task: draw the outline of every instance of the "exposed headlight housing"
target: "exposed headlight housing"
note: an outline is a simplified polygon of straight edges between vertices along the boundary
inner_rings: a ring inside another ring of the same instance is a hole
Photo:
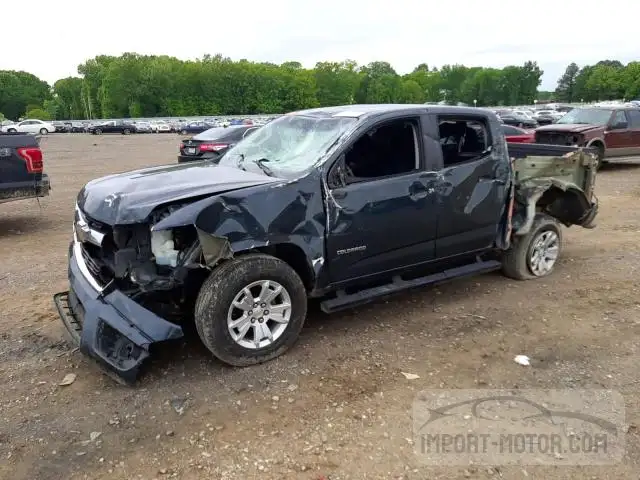
[[[175,248],[173,232],[169,230],[163,230],[161,231],[151,231],[151,249],[157,265],[176,267],[179,252]]]

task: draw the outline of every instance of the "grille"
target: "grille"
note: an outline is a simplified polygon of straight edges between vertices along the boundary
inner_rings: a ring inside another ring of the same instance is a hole
[[[87,267],[90,272],[94,277],[94,278],[99,279],[101,274],[101,268],[99,264],[93,259],[88,251],[84,245],[81,245],[81,249],[82,257]]]
[[[571,145],[571,136],[566,134],[558,133],[536,132],[536,143],[548,144],[555,145]]]
[[[114,278],[113,273],[99,258],[94,257],[85,244],[81,244],[81,249],[82,257],[89,271],[96,281],[102,286],[104,286]]]

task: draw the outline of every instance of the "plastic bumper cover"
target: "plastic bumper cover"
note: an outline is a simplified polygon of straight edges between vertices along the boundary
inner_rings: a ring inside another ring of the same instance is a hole
[[[149,347],[151,343],[180,338],[184,334],[179,326],[165,320],[140,305],[118,290],[103,290],[91,275],[82,257],[81,243],[75,241],[70,245],[68,274],[70,285],[69,291],[56,294],[54,300],[62,321],[73,340],[77,342],[81,352],[95,359],[108,372],[129,383],[134,382],[138,375],[140,367],[149,354]]]

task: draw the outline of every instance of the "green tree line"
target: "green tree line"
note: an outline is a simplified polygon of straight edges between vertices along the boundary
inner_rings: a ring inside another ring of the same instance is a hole
[[[445,101],[452,104],[463,102],[471,105],[476,101],[478,106],[532,104],[540,95],[538,88],[543,73],[536,62],[529,61],[520,66],[508,66],[502,69],[448,65],[436,68],[421,63],[410,73],[400,76],[389,63],[381,61],[360,65],[353,61],[333,62],[318,62],[313,69],[305,69],[298,61],[280,64],[252,62],[244,59],[235,61],[220,55],[204,57],[194,61],[184,61],[168,56],[153,56],[127,53],[118,57],[101,55],[89,60],[78,66],[78,76],[57,80],[53,86],[26,72],[0,71],[0,110],[6,117],[14,120],[27,116],[45,119],[67,119],[211,115],[271,113],[280,113],[319,106],[360,103],[419,103]],[[584,101],[596,96],[631,91],[640,80],[620,73],[633,70],[635,64],[624,65],[605,61],[572,74],[558,88],[556,96],[575,100],[586,91],[592,93]],[[582,82],[589,68],[588,82]]]
[[[439,69],[422,64],[406,75],[399,75],[389,63],[380,61],[359,66],[355,61],[331,62],[318,62],[313,69],[305,69],[299,62],[286,62],[280,65],[243,60],[235,61],[220,55],[204,57],[195,61],[184,61],[168,56],[152,56],[127,53],[120,56],[98,56],[78,66],[79,77],[61,78],[51,87],[34,76],[23,72],[0,71],[0,112],[13,119],[23,116],[56,119],[103,118],[278,113],[320,106],[360,103],[418,103],[442,101],[484,105],[533,103],[543,73],[535,62],[527,62],[521,66],[510,66],[500,69],[446,65]]]
[[[631,100],[640,98],[640,62],[630,62],[626,66],[616,60],[603,60],[593,65],[587,65],[580,68],[575,62],[568,65],[565,72],[559,80],[555,94],[557,100],[565,102],[586,102],[623,99]]]

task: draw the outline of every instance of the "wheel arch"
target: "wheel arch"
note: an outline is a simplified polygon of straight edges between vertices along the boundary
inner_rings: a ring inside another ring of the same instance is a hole
[[[259,252],[276,257],[288,264],[300,277],[308,292],[313,290],[315,286],[315,281],[316,277],[312,265],[308,262],[308,257],[304,250],[297,244],[288,242],[272,245],[267,245],[253,249],[241,252],[240,254],[253,253]]]
[[[602,148],[603,156],[606,151],[606,144],[603,138],[599,137],[596,137],[588,142],[586,146],[587,148],[591,147],[600,149],[601,148]]]
[[[587,212],[591,209],[591,205],[582,190],[570,186],[564,189],[554,183],[541,196],[536,203],[537,210],[548,214],[557,219],[566,226],[573,225],[580,225]]]

